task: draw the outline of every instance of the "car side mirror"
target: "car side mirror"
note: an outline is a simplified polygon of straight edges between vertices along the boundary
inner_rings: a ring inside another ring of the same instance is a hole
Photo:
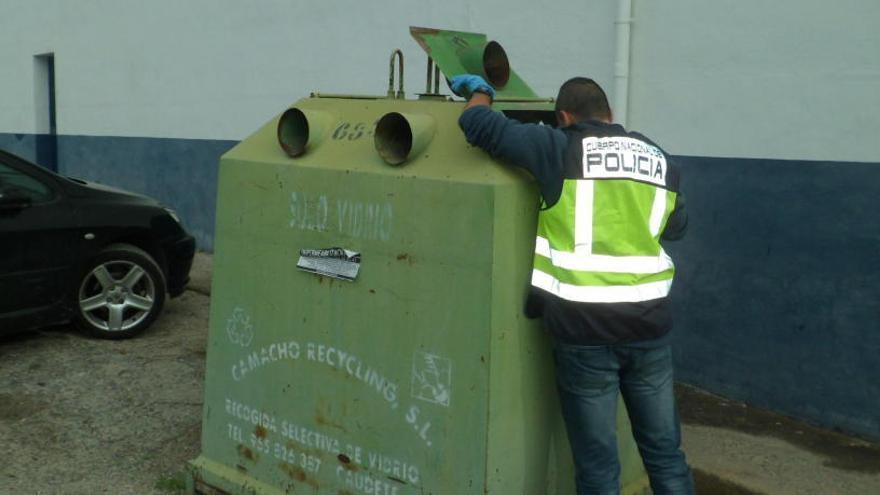
[[[8,189],[0,189],[0,210],[18,210],[26,208],[30,206],[32,202],[32,198],[16,188],[10,188]]]

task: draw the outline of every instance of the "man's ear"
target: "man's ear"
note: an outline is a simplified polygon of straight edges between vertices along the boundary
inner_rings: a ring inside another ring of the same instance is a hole
[[[559,110],[556,112],[557,122],[557,127],[565,127],[575,123],[575,119],[573,117],[571,113],[564,110]]]

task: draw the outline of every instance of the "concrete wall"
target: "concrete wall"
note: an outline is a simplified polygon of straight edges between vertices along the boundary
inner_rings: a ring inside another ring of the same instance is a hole
[[[213,212],[216,184],[204,181],[194,186],[207,201],[199,206],[157,187],[141,169],[159,170],[164,183],[176,183],[192,177],[216,177],[218,151],[243,138],[292,103],[311,92],[385,94],[390,51],[398,47],[404,50],[407,67],[406,88],[410,94],[424,90],[425,55],[408,33],[411,25],[482,31],[503,42],[517,71],[540,93],[554,95],[560,81],[577,73],[591,73],[604,84],[611,85],[613,49],[590,41],[597,35],[611,40],[614,28],[607,20],[615,12],[615,0],[591,0],[589,16],[571,16],[585,5],[579,0],[562,0],[542,15],[544,23],[533,23],[533,12],[500,0],[477,2],[455,0],[442,3],[400,0],[377,3],[263,0],[256,4],[231,0],[157,1],[86,0],[82,1],[46,0],[38,4],[25,0],[0,0],[0,6],[14,22],[4,23],[0,55],[5,77],[0,81],[0,146],[35,160],[40,154],[34,134],[44,132],[42,100],[34,55],[55,53],[58,134],[64,136],[58,151],[58,171],[157,196],[178,210],[187,226],[194,229],[200,248],[212,250]],[[561,63],[545,54],[561,51],[574,55]],[[528,36],[521,36],[524,25],[530,26]],[[135,146],[124,160],[126,146]]]
[[[11,12],[15,22],[4,23],[3,36],[10,43],[0,43],[5,76],[0,94],[0,133],[35,132],[33,55],[54,51],[58,85],[58,122],[60,134],[240,140],[291,102],[312,92],[384,94],[387,85],[388,59],[392,48],[402,48],[407,62],[407,86],[410,92],[424,90],[425,55],[408,33],[411,25],[482,31],[502,41],[519,72],[542,94],[554,95],[561,79],[580,72],[595,73],[600,81],[610,84],[613,50],[592,40],[612,37],[614,25],[606,21],[614,12],[614,0],[591,0],[589,15],[571,15],[585,7],[584,1],[562,0],[543,13],[541,23],[534,23],[533,12],[501,0],[474,2],[454,0],[441,3],[400,0],[380,2],[263,0],[255,3],[230,0],[154,1],[112,0],[44,0],[38,6],[29,0],[1,0],[4,11]],[[565,51],[564,63],[545,54]]]
[[[709,2],[694,0],[637,1],[634,10],[630,125],[653,136],[672,153],[694,156],[880,162],[880,141],[875,137],[880,125],[880,31],[874,26],[880,17],[880,2],[869,0],[844,0],[833,2],[817,0],[717,0]]]
[[[880,284],[870,262],[880,246],[876,216],[872,211],[880,182],[880,91],[880,32],[871,26],[880,16],[880,4],[873,0],[798,0],[760,1],[634,0],[628,123],[682,158],[691,222],[690,237],[671,248],[680,269],[673,293],[678,302],[676,358],[679,378],[717,392],[824,424],[880,439],[880,391],[874,381],[880,342],[870,326],[879,312]],[[0,147],[37,160],[46,155],[42,103],[34,56],[54,52],[57,88],[58,164],[60,172],[151,194],[177,209],[203,249],[212,249],[217,157],[293,101],[312,91],[381,94],[386,90],[388,54],[397,46],[405,51],[409,94],[423,89],[425,57],[407,32],[410,24],[485,32],[504,45],[515,69],[541,94],[554,96],[560,82],[574,74],[594,77],[613,95],[616,0],[564,0],[543,8],[526,1],[373,2],[208,1],[0,0],[6,21],[0,34]]]

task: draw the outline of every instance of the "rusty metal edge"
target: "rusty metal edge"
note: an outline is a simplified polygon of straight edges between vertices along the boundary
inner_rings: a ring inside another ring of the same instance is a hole
[[[220,489],[209,485],[201,481],[194,481],[195,488],[194,495],[229,495],[228,492],[224,491]]]
[[[412,26],[410,26],[410,34],[425,51],[430,56],[431,52],[430,48],[421,36],[422,35],[435,35],[440,33],[440,29]]]

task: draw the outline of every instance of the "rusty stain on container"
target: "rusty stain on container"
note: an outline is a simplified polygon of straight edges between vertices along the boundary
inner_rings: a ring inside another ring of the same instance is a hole
[[[243,445],[239,444],[237,448],[239,455],[249,460],[256,462],[259,458],[251,449]]]
[[[356,472],[360,470],[358,466],[352,463],[351,459],[345,454],[340,454],[336,457],[340,462],[343,468],[347,470],[352,472]]]
[[[280,466],[283,471],[291,478],[297,481],[304,482],[307,478],[306,473],[300,468],[290,464],[286,463],[281,463]]]
[[[325,401],[321,399],[316,410],[315,419],[316,424],[331,427],[339,430],[348,434],[348,430],[339,422],[338,423],[339,414],[333,414],[332,407]],[[337,420],[329,419],[336,416]]]
[[[258,438],[263,439],[265,439],[267,435],[267,431],[265,427],[261,425],[257,425],[255,430],[255,434]]]
[[[283,462],[279,464],[280,468],[287,476],[296,481],[310,485],[315,489],[319,489],[319,485],[316,480],[310,478],[302,468]]]
[[[343,425],[334,422],[328,419],[323,415],[320,410],[315,416],[315,420],[316,424],[331,427],[347,433],[348,431]]]

